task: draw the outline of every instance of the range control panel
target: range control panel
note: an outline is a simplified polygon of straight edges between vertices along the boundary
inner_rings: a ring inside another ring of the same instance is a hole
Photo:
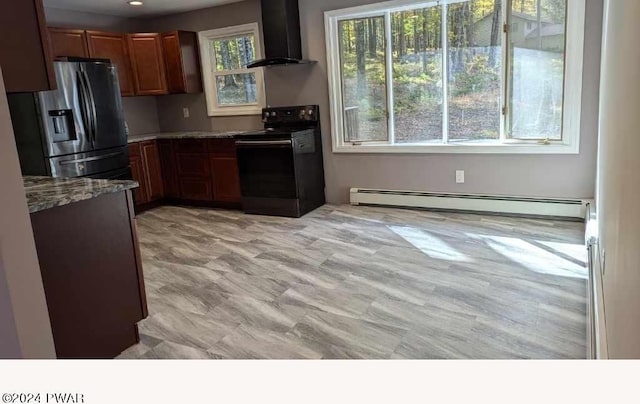
[[[263,109],[262,117],[265,124],[279,124],[277,125],[296,123],[309,123],[318,122],[320,118],[319,115],[319,105],[312,105],[310,106],[280,107],[276,108],[267,108]]]

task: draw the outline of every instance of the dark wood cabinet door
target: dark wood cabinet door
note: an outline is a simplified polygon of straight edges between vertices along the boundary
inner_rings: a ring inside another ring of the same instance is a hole
[[[202,92],[202,84],[199,52],[196,32],[176,31],[162,34],[162,38],[165,62],[167,71],[168,92],[172,93],[198,93]]]
[[[168,91],[171,93],[182,93],[186,92],[186,83],[184,75],[182,57],[182,53],[180,47],[178,32],[164,33],[162,37],[165,61],[167,72],[167,77]]]
[[[167,87],[166,72],[162,44],[161,34],[151,33],[142,33],[140,34],[129,34],[127,37],[136,95],[160,95],[168,93]]]
[[[133,143],[128,146],[129,156],[133,180],[139,183],[139,187],[134,190],[134,197],[136,205],[141,205],[149,202],[146,190],[144,171],[144,167],[140,145],[139,143]]]
[[[213,175],[214,199],[218,202],[230,202],[237,203],[241,202],[241,191],[237,160],[235,157],[219,157],[211,156],[211,168]]]
[[[207,153],[178,153],[176,158],[177,164],[177,169],[179,177],[195,177],[210,178],[211,176],[209,157]]]
[[[21,0],[19,1],[4,2],[4,10],[0,15],[0,60],[6,93],[47,91],[57,88],[50,43],[47,30],[42,0]]]
[[[164,197],[164,190],[160,157],[156,141],[150,141],[148,142],[143,142],[140,146],[142,155],[144,175],[145,179],[147,198],[149,202],[157,201]]]
[[[169,139],[165,139],[163,140],[158,140],[158,146],[162,168],[163,179],[164,183],[164,193],[167,198],[180,198],[180,189],[179,185],[173,141]]]
[[[55,59],[65,57],[89,57],[89,53],[87,43],[86,31],[82,30],[59,28],[49,27],[48,29],[52,50],[52,57]]]
[[[197,201],[208,202],[213,200],[213,192],[211,180],[207,178],[186,178],[182,177],[179,179],[180,185],[180,199],[187,201]]]
[[[117,67],[119,79],[120,88],[122,96],[131,96],[135,95],[126,35],[118,33],[114,33],[95,31],[87,31],[87,36],[88,52],[91,58],[101,58],[110,59],[113,64]]]

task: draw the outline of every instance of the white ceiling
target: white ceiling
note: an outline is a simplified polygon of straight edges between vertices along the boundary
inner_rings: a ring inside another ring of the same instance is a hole
[[[136,7],[128,5],[126,0],[44,0],[45,7],[57,8],[76,11],[89,12],[125,17],[139,17],[172,14],[176,13],[200,9],[224,4],[238,2],[243,0],[143,0],[145,5]]]

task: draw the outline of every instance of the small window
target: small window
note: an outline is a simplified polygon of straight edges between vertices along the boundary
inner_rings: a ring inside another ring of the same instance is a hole
[[[252,115],[259,115],[265,105],[263,69],[248,69],[247,65],[261,57],[258,24],[252,24],[238,26],[201,32],[199,36],[206,95],[209,116]]]

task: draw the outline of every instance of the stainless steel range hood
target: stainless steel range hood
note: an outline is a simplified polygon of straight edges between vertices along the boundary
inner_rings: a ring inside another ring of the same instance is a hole
[[[263,31],[265,46],[265,59],[256,61],[246,67],[250,68],[267,66],[308,64],[315,62],[302,59],[299,9],[298,0],[261,0],[262,13]]]

